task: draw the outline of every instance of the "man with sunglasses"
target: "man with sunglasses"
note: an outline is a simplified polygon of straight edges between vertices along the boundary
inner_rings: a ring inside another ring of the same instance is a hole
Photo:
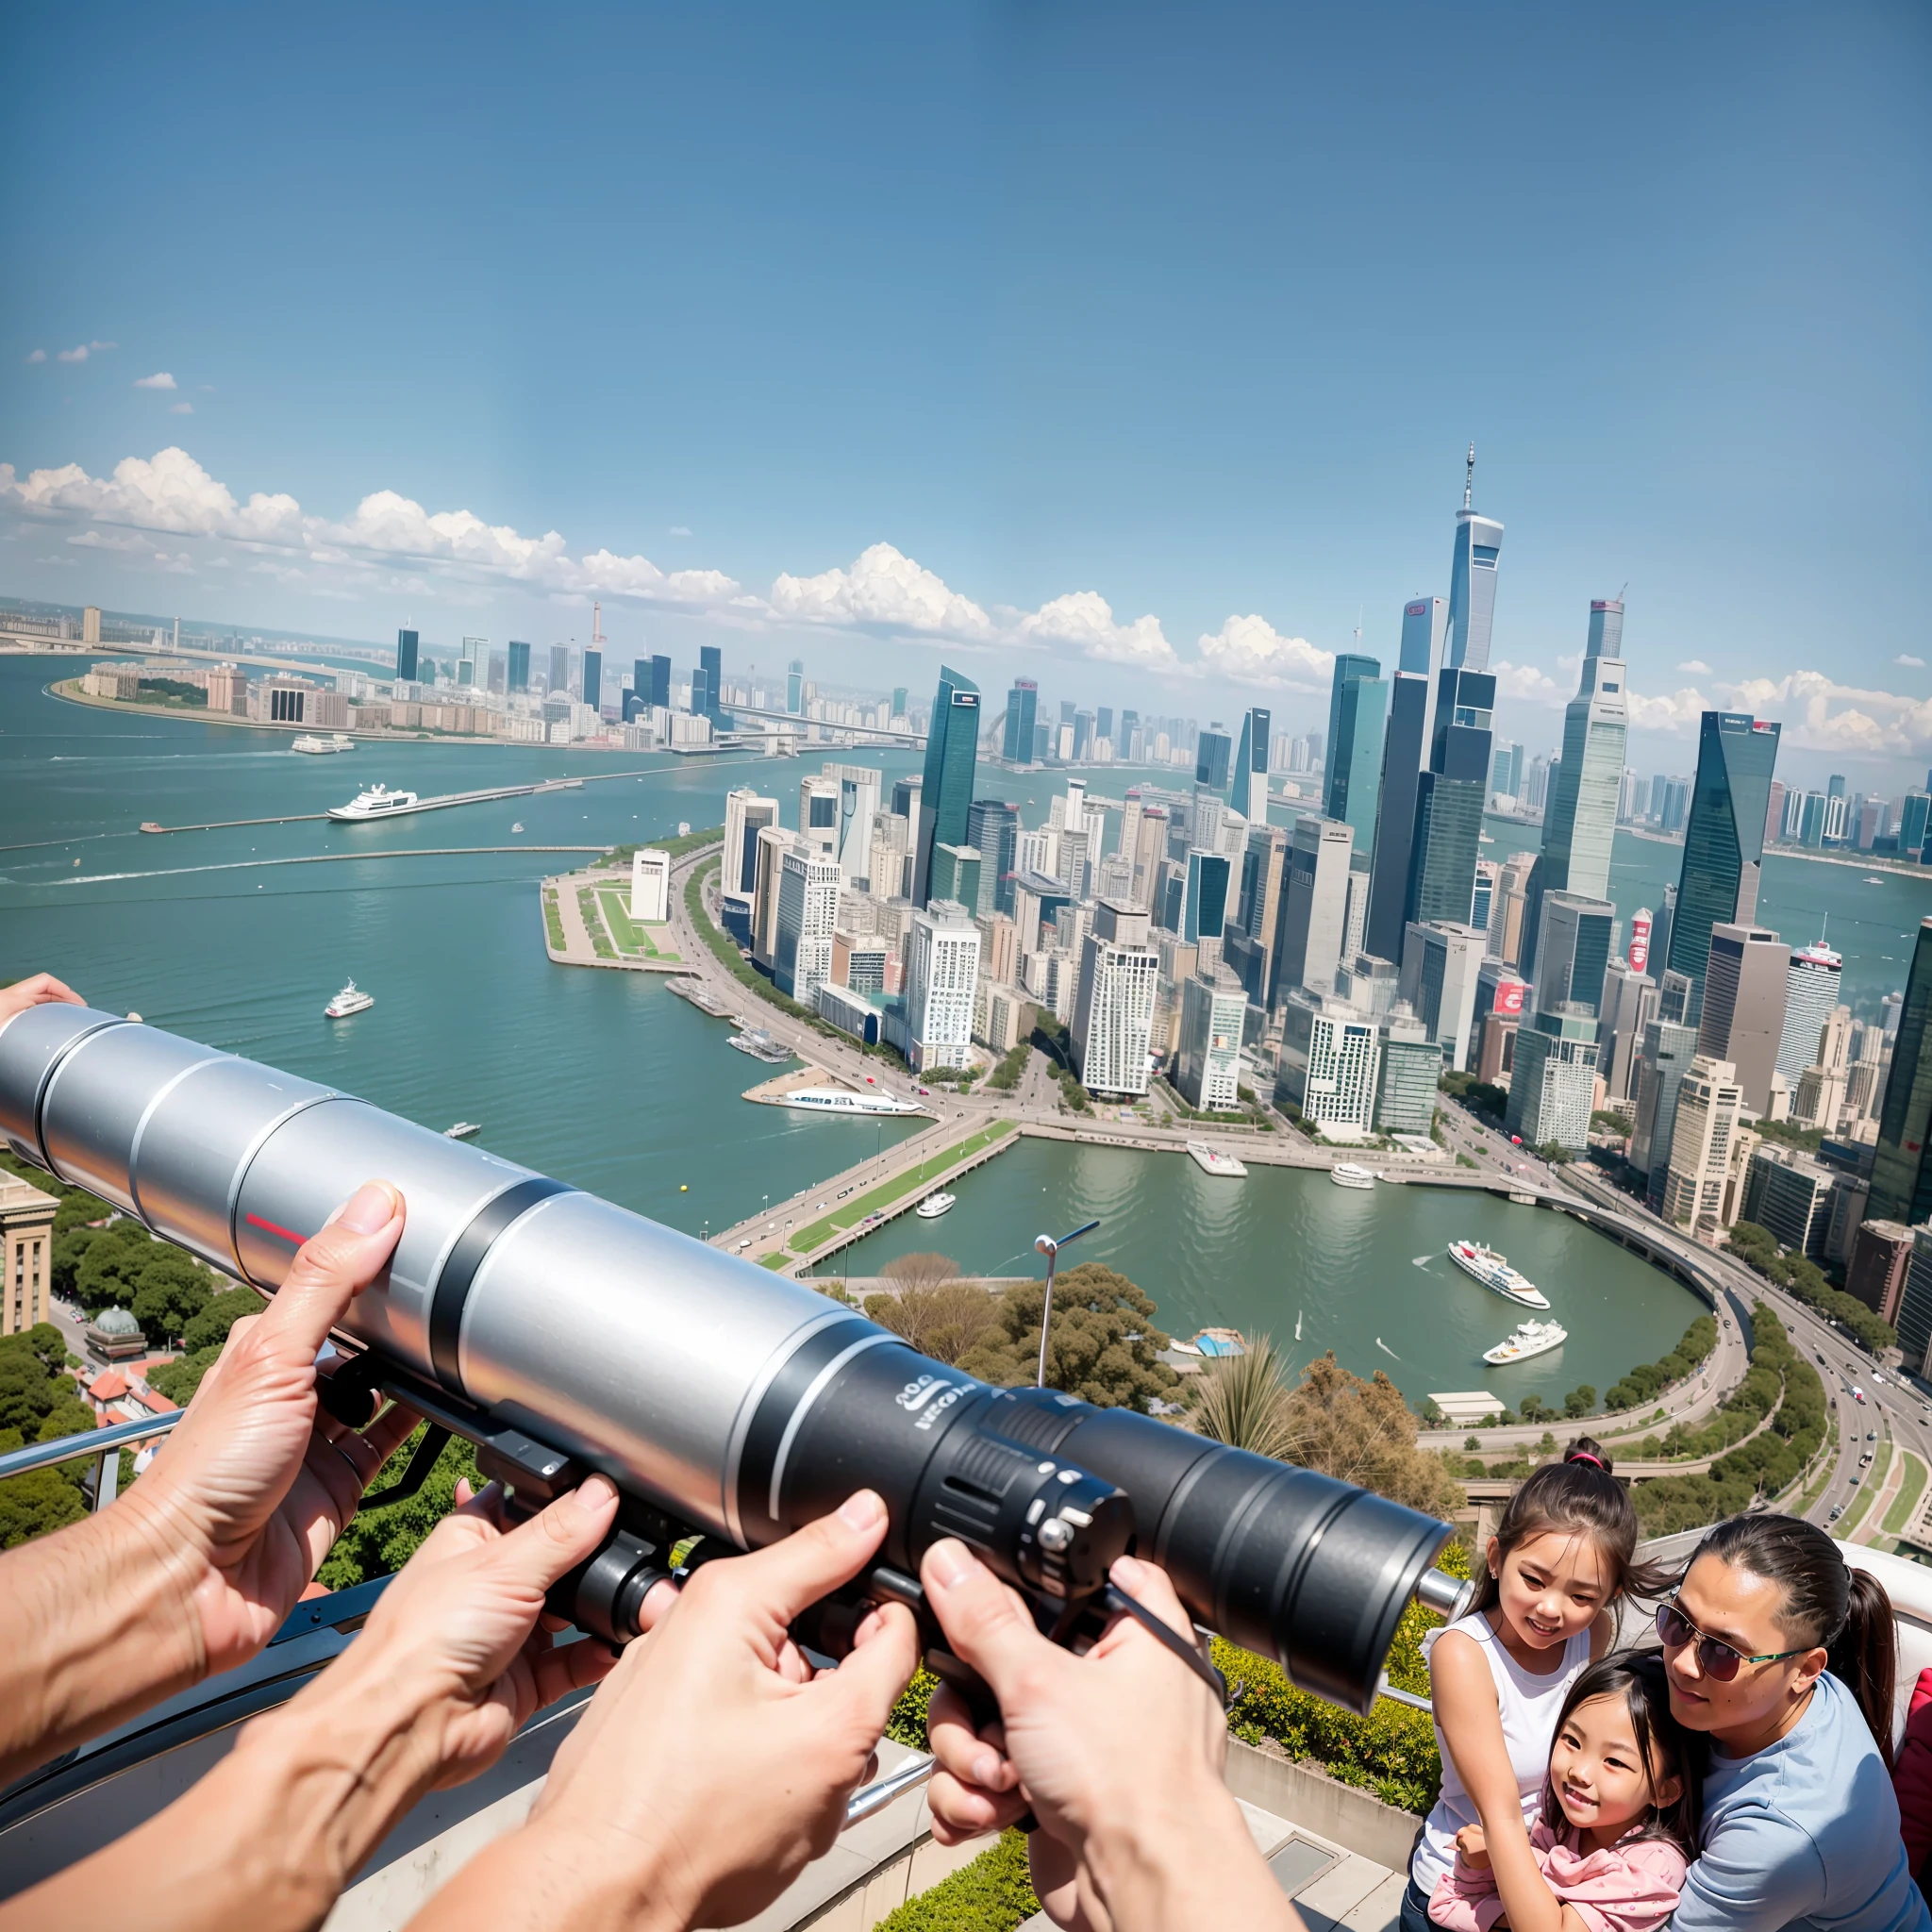
[[[1767,1932],[1786,1926],[1834,1927],[1836,1932],[1929,1932],[1932,1921],[1907,1861],[1890,1774],[1894,1636],[1889,1601],[1874,1577],[1847,1568],[1836,1544],[1813,1524],[1768,1514],[1732,1519],[1705,1537],[1675,1596],[1657,1612],[1674,1717],[1711,1740],[1700,1856],[1690,1868],[1673,1924],[1675,1932]]]

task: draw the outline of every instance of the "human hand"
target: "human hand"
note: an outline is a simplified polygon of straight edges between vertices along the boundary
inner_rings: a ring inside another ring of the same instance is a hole
[[[879,1497],[860,1491],[839,1510],[765,1550],[703,1566],[647,1636],[632,1642],[557,1758],[525,1831],[501,1842],[437,1895],[418,1927],[491,1923],[498,1927],[567,1922],[575,1926],[732,1924],[757,1914],[837,1839],[851,1792],[868,1776],[886,1720],[917,1662],[913,1618],[900,1606],[888,1606],[865,1620],[843,1664],[816,1676],[786,1632],[799,1611],[858,1574],[876,1553],[888,1522]]]
[[[83,1006],[85,1002],[80,995],[52,974],[40,973],[0,988],[0,1027],[18,1013],[39,1004],[60,1002]]]
[[[189,1600],[188,1633],[194,1676],[235,1667],[256,1654],[284,1621],[356,1507],[365,1487],[420,1420],[410,1410],[393,1406],[360,1434],[318,1410],[316,1358],[332,1327],[386,1266],[405,1224],[403,1198],[389,1183],[365,1182],[323,1229],[301,1246],[283,1285],[262,1315],[241,1320],[147,1474],[117,1507],[158,1542]]]
[[[1296,1922],[1254,1846],[1222,1777],[1226,1734],[1224,1714],[1204,1681],[1136,1622],[1121,1616],[1087,1655],[1078,1657],[1042,1638],[1023,1600],[957,1541],[941,1541],[924,1557],[921,1578],[953,1651],[984,1678],[1001,1706],[1002,1725],[975,1734],[955,1700],[934,1700],[933,1749],[941,1766],[929,1785],[928,1803],[952,1842],[1031,1807],[1039,1823],[1032,1853],[1041,1902],[1058,1924],[1101,1928],[1290,1925]],[[1111,1573],[1114,1581],[1179,1634],[1191,1631],[1191,1621],[1162,1570],[1122,1557]]]
[[[1455,1840],[1458,1853],[1466,1864],[1475,1870],[1488,1870],[1491,1863],[1484,1828],[1480,1824],[1463,1826],[1457,1832]]]

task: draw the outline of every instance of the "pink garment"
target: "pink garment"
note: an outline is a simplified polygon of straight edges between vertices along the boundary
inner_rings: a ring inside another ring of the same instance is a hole
[[[1560,1836],[1541,1821],[1529,1830],[1530,1845],[1556,1900],[1574,1908],[1591,1932],[1656,1932],[1673,1917],[1688,1865],[1683,1854],[1666,1840],[1627,1838],[1608,1849],[1584,1854],[1577,1830],[1566,1825]],[[1472,1868],[1458,1853],[1453,1869],[1439,1880],[1428,1904],[1431,1922],[1453,1932],[1489,1932],[1506,1912],[1491,1870]]]

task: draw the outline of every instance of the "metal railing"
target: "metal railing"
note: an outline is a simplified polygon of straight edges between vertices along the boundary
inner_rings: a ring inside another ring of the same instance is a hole
[[[93,1458],[97,1464],[93,1510],[100,1511],[112,1504],[118,1492],[120,1449],[164,1436],[183,1419],[185,1409],[170,1414],[141,1419],[28,1445],[0,1455],[0,1480],[79,1459]]]

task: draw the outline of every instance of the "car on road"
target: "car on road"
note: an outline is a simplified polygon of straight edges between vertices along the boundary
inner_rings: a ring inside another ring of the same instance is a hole
[[[740,1241],[737,1244],[737,1251],[742,1252],[750,1248],[753,1244],[752,1238],[746,1238]]]
[[[1875,1441],[1877,1438],[1875,1430],[1868,1431],[1866,1439],[1869,1441]]]
[[[1843,1514],[1844,1505],[1834,1505],[1829,1513],[1828,1522],[1835,1522]]]

